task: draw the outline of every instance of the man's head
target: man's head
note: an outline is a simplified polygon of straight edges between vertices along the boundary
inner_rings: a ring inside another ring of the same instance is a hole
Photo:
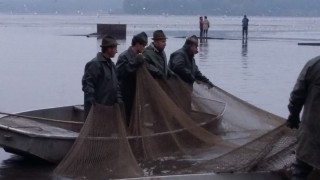
[[[245,18],[248,16],[244,15],[244,19]]]
[[[110,58],[114,57],[117,52],[117,46],[119,45],[114,37],[106,35],[106,36],[103,37],[102,42],[100,46],[101,47],[101,51],[105,56]]]
[[[190,53],[193,54],[193,55],[198,53],[198,40],[197,36],[193,35],[189,37],[188,37],[185,42],[185,46],[187,46]]]
[[[131,44],[133,48],[134,47],[136,49],[137,53],[142,53],[142,52],[147,44],[148,42],[148,38],[146,33],[144,32],[142,32],[133,36]]]
[[[153,39],[153,43],[154,45],[159,51],[163,51],[166,45],[166,40],[167,38],[162,30],[156,30],[155,32],[154,30],[152,41]]]
[[[204,16],[205,19],[207,19],[207,16]]]
[[[203,18],[204,17],[200,16],[199,19],[202,20]]]

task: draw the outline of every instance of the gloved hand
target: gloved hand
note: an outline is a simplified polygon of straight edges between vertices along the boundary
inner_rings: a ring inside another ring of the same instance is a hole
[[[143,57],[142,53],[139,53],[136,57],[136,64],[138,65],[142,65],[144,62],[144,55]]]
[[[151,73],[154,78],[157,79],[163,79],[163,77],[161,73],[159,72],[155,72]]]
[[[96,104],[97,104],[95,100],[93,100],[89,102],[94,106],[96,106]]]
[[[123,100],[121,100],[123,99],[118,97],[117,99],[117,103],[119,106],[120,110],[123,115],[124,118],[125,116],[125,105]]]
[[[168,72],[167,77],[170,78],[177,78],[177,75],[176,74],[172,72]]]
[[[215,87],[213,83],[212,82],[208,82],[207,85],[208,89],[212,89],[211,88]]]
[[[123,102],[122,98],[118,97],[117,99],[117,103],[120,105],[123,105],[124,104],[124,100]]]
[[[87,102],[91,103],[90,104],[95,106],[96,104],[95,98],[90,96],[90,97],[87,98]]]
[[[291,128],[292,129],[298,129],[299,127],[300,122],[300,118],[299,115],[294,115],[290,114],[288,117],[287,122],[287,127]]]

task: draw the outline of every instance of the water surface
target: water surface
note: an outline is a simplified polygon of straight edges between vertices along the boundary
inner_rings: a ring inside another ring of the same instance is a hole
[[[85,63],[93,58],[99,50],[100,41],[95,38],[80,36],[96,32],[96,23],[120,23],[127,24],[127,40],[121,40],[118,49],[119,53],[127,49],[131,42],[132,35],[145,30],[150,37],[155,29],[163,29],[169,38],[167,42],[166,52],[168,56],[183,45],[185,39],[176,37],[198,34],[198,17],[188,16],[129,16],[123,15],[111,16],[76,16],[24,15],[0,15],[0,65],[0,111],[12,113],[52,107],[81,104],[83,100],[83,94],[81,90],[81,80]],[[303,46],[298,46],[297,42],[311,42],[320,41],[320,18],[286,18],[250,17],[249,38],[248,42],[242,42],[240,35],[242,17],[208,17],[211,22],[209,36],[220,39],[210,39],[201,43],[199,47],[199,52],[196,56],[197,63],[200,69],[214,84],[243,99],[261,108],[283,117],[287,116],[287,105],[290,92],[299,73],[306,61],[319,54],[319,47]],[[1,148],[0,153],[0,179],[49,179],[53,166],[43,162],[23,158],[6,153]]]

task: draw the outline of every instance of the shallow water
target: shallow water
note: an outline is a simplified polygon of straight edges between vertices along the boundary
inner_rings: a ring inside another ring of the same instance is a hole
[[[190,16],[127,16],[123,15],[113,16],[64,16],[34,15],[0,15],[0,52],[1,56],[0,65],[0,111],[14,113],[23,111],[76,104],[82,104],[83,96],[81,89],[81,80],[85,63],[94,57],[99,50],[99,40],[78,35],[85,35],[96,31],[96,23],[127,23],[127,40],[121,40],[118,49],[118,54],[126,49],[130,45],[132,35],[145,30],[150,37],[153,30],[162,29],[169,36],[166,49],[167,56],[183,45],[184,39],[174,37],[198,34],[198,18]],[[286,18],[250,17],[249,34],[249,40],[244,44],[240,39],[241,17],[208,17],[211,22],[210,37],[219,38],[224,40],[211,39],[201,43],[196,58],[199,68],[213,83],[231,93],[261,108],[283,117],[287,116],[287,105],[290,92],[299,73],[306,61],[319,54],[319,47],[303,46],[298,46],[297,42],[307,42],[320,40],[320,18]],[[53,166],[42,162],[26,159],[6,153],[1,148],[0,153],[0,179],[48,179]]]

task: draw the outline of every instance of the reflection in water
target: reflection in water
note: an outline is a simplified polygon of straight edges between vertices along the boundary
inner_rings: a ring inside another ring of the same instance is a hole
[[[52,176],[52,172],[55,167],[55,165],[39,159],[35,158],[30,158],[13,155],[11,158],[2,161],[0,171],[0,179],[12,179],[19,180],[30,179],[37,180],[52,179],[51,174]]]
[[[242,67],[243,69],[247,69],[248,67],[248,41],[246,40],[242,40],[242,48],[241,53],[242,57],[241,62],[242,60]]]
[[[208,41],[207,39],[200,39],[199,50],[199,58],[203,60],[203,59],[207,60],[208,58],[208,54],[209,50]]]
[[[248,49],[248,42],[245,38],[245,40],[242,40],[242,57],[247,57]]]

